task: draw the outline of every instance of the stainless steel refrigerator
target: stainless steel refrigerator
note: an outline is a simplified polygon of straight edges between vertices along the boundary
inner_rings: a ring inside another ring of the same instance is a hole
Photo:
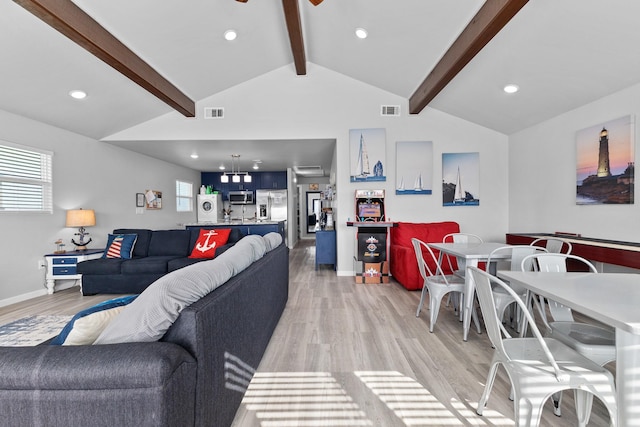
[[[283,190],[256,190],[256,202],[257,216],[259,220],[282,221],[287,221],[287,189]]]

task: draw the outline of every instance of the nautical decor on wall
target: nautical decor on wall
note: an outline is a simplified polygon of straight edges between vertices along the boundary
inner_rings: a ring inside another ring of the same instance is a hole
[[[350,148],[350,182],[381,182],[386,181],[386,178],[384,169],[385,165],[386,135],[385,129],[351,129],[349,134]]]
[[[432,194],[432,187],[433,143],[430,141],[398,141],[396,144],[396,195]]]
[[[480,202],[479,189],[479,152],[471,153],[442,153],[442,164],[443,206],[478,206]]]
[[[634,198],[634,126],[634,119],[630,114],[623,117],[593,126],[576,132],[577,159],[576,172],[576,205],[613,204],[634,204]]]
[[[162,209],[162,192],[155,190],[146,190],[144,194],[145,194],[146,209]]]

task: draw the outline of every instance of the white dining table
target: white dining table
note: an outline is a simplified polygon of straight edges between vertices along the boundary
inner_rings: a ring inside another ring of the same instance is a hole
[[[640,274],[626,273],[583,273],[498,271],[497,276],[512,283],[518,283],[532,292],[556,301],[607,325],[614,327],[616,334],[616,379],[618,414],[618,426],[640,426]]]
[[[480,261],[487,261],[489,256],[495,249],[509,245],[504,243],[492,242],[485,242],[481,243],[473,242],[468,243],[427,243],[430,248],[438,250],[440,253],[438,262],[442,265],[443,254],[447,254],[465,260],[465,268],[471,266],[477,266]],[[465,294],[463,300],[464,304],[463,311],[463,340],[467,342],[474,305],[475,295],[475,286],[471,274],[464,274],[465,286]],[[496,260],[510,258],[510,254],[504,252],[496,256]],[[478,333],[482,333],[478,325]]]

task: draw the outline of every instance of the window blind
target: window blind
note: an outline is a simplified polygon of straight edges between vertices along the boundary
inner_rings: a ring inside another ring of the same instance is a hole
[[[52,153],[9,144],[0,140],[0,212],[19,212],[23,211],[52,213]]]
[[[192,205],[193,207],[193,185],[192,183],[176,180],[176,208],[178,212],[190,212],[193,210]]]

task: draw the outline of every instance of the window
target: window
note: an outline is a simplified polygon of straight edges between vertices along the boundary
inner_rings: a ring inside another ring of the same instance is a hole
[[[177,212],[189,212],[193,211],[193,185],[192,183],[176,180],[176,206]]]
[[[39,212],[52,213],[53,209],[52,198],[52,153],[12,144],[0,141],[0,212]]]

